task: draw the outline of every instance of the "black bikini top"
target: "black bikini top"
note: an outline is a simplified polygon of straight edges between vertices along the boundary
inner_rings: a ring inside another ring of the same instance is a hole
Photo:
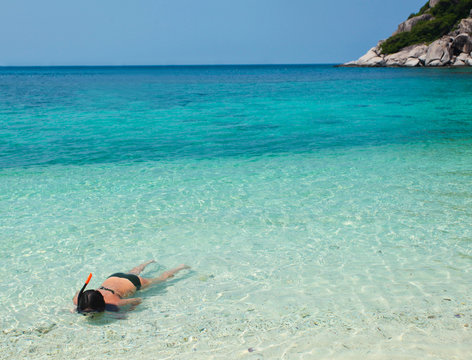
[[[113,294],[115,294],[115,291],[111,289],[101,286],[99,289],[103,289],[103,290],[111,292]]]
[[[106,311],[119,312],[119,310],[120,310],[118,306],[111,304],[105,304],[105,309]],[[111,289],[102,286],[98,289],[100,289],[111,292],[113,294],[115,294],[115,291]]]

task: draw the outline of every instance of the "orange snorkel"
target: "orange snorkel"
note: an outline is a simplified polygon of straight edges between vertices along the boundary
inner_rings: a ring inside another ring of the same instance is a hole
[[[78,306],[80,298],[84,291],[86,287],[90,281],[92,277],[92,273],[90,273],[85,283],[79,293],[77,299],[77,309],[78,307]]]

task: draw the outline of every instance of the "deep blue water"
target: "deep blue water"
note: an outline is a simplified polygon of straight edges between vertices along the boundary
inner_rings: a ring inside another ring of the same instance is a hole
[[[233,156],[255,156],[269,154],[312,152],[323,148],[346,148],[410,142],[424,142],[470,138],[472,134],[470,111],[472,103],[472,71],[461,69],[370,69],[338,68],[327,66],[238,66],[194,67],[106,67],[0,68],[0,167],[59,164],[111,163],[183,158],[209,158]]]

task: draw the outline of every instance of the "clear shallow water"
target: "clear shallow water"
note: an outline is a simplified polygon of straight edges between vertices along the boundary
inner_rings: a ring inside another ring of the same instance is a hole
[[[472,137],[470,71],[438,69],[340,69],[323,66],[303,67],[89,68],[0,69],[0,275],[2,286],[0,317],[2,358],[72,358],[137,356],[145,358],[306,358],[468,358],[472,336],[471,275],[472,253]],[[70,313],[71,298],[91,271],[93,288],[112,272],[126,270],[151,257],[158,261],[143,273],[153,277],[165,269],[186,262],[194,269],[163,286],[143,292],[144,303],[122,321],[109,316],[93,321]]]

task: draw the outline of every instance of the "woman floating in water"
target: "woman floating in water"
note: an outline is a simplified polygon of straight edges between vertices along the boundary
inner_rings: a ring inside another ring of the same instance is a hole
[[[88,313],[108,311],[118,311],[120,306],[131,305],[133,308],[142,302],[142,298],[136,298],[124,299],[133,295],[137,290],[144,289],[155,284],[161,283],[172,277],[178,272],[184,269],[189,269],[189,266],[183,264],[171,270],[165,272],[155,278],[144,278],[139,275],[148,264],[156,262],[153,259],[131,269],[128,273],[115,273],[108,277],[97,290],[90,290],[84,291],[93,274],[90,274],[82,289],[74,296],[73,302],[77,307],[78,313]]]

